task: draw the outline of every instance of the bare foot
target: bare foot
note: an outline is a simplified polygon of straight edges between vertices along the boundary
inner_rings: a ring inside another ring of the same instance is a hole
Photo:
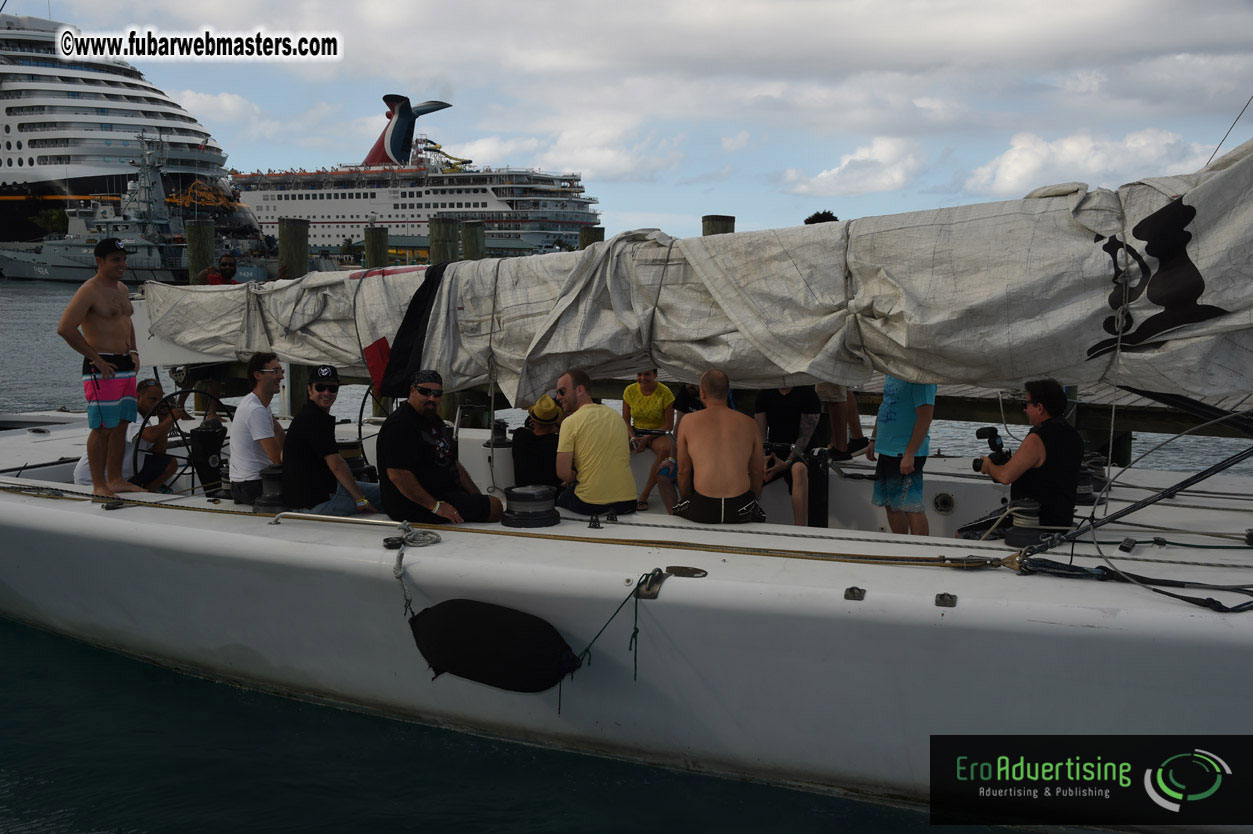
[[[143,488],[126,481],[120,481],[118,482],[112,482],[108,483],[108,489],[116,493],[137,492],[146,492]]]
[[[97,497],[111,499],[116,499],[117,495],[106,487],[93,487],[93,495]]]

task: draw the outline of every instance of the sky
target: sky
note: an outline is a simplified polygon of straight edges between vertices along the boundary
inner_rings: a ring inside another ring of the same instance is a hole
[[[94,34],[144,27],[158,33],[337,34],[343,55],[338,61],[131,61],[210,130],[238,170],[313,168],[361,161],[386,123],[383,94],[447,101],[453,107],[421,118],[417,128],[453,154],[482,163],[581,173],[588,194],[597,198],[607,236],[635,228],[659,228],[676,237],[699,235],[703,214],[733,215],[739,231],[795,226],[816,210],[829,210],[844,219],[1022,197],[1036,187],[1073,180],[1111,188],[1141,177],[1190,172],[1205,164],[1253,91],[1253,4],[1246,0],[1103,0],[1038,2],[943,0],[709,0],[610,2],[463,0],[455,3],[304,0],[185,2],[134,0],[122,6],[90,0],[10,0],[5,12],[55,18]],[[1252,107],[1221,146],[1224,153],[1253,138]]]

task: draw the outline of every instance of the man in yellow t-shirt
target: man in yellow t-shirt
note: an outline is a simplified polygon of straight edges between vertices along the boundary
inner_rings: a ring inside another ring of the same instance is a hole
[[[592,402],[590,377],[582,369],[573,369],[560,376],[557,385],[557,399],[567,415],[562,423],[558,441],[556,468],[564,486],[557,499],[557,505],[585,515],[615,512],[622,515],[636,510],[636,487],[630,468],[630,450],[626,425],[614,411],[606,406]]]

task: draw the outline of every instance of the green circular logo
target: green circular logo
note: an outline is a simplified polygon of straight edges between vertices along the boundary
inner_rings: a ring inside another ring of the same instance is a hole
[[[1145,790],[1155,803],[1168,810],[1178,813],[1184,803],[1201,801],[1213,795],[1221,786],[1224,775],[1232,775],[1229,766],[1215,754],[1198,749],[1191,752],[1175,755],[1166,759],[1156,768],[1150,768],[1145,770]]]

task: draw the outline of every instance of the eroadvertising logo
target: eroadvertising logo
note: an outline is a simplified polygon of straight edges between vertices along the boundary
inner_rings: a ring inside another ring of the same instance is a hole
[[[1230,767],[1219,756],[1204,750],[1196,749],[1191,752],[1170,756],[1156,768],[1146,769],[1144,773],[1144,788],[1151,799],[1159,806],[1173,812],[1179,812],[1183,804],[1204,800],[1214,795],[1222,785],[1224,775],[1233,775]]]
[[[1245,824],[1253,821],[1253,805],[1237,798],[1247,797],[1253,785],[1253,736],[973,736],[931,736],[931,822],[938,825],[982,823],[999,824]]]

